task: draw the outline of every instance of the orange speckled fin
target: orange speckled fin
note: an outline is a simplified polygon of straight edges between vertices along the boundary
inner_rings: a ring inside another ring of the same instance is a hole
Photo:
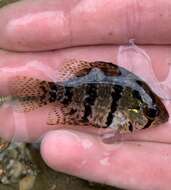
[[[49,103],[49,99],[48,97],[50,85],[52,84],[52,82],[44,81],[30,77],[22,76],[14,76],[16,77],[11,77],[8,83],[8,85],[10,93],[12,105],[15,111],[20,112],[27,112],[35,110]]]
[[[84,122],[83,121],[81,118],[83,116],[78,112],[74,108],[65,106],[59,103],[55,103],[57,104],[54,104],[53,109],[49,112],[48,117],[47,124],[50,125],[57,125],[70,126],[68,125],[75,126],[89,126],[96,127],[90,123]]]
[[[73,59],[65,63],[60,67],[58,69],[57,77],[58,75],[57,81],[65,81],[71,79],[75,77],[79,77],[83,76],[87,74],[92,70],[90,69],[97,67],[102,70],[105,74],[105,75],[112,76],[116,76],[120,75],[120,72],[119,67],[111,63],[107,62],[97,61],[93,62],[89,62],[81,60],[77,60]]]
[[[12,100],[12,105],[15,111],[18,112],[28,112],[36,110],[41,107],[46,105],[48,103],[44,101],[39,98],[35,99],[30,99],[32,98],[28,97],[23,99],[19,98],[15,100],[13,102]]]
[[[12,96],[18,96],[22,97],[29,96],[40,96],[44,95],[44,93],[48,91],[49,87],[49,83],[48,81],[44,81],[30,77],[24,76],[14,76],[16,77],[11,77],[8,83],[9,89],[10,92]]]
[[[47,124],[50,125],[55,125],[59,124],[64,125],[68,125],[66,124],[71,125],[76,124],[76,122],[74,118],[73,116],[72,118],[72,112],[71,114],[67,107],[63,106],[62,104],[58,103],[59,104],[55,104],[52,109],[49,113],[48,115],[48,119]]]

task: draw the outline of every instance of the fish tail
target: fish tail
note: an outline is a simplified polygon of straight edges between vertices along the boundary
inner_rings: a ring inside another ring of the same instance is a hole
[[[49,103],[55,102],[57,100],[61,98],[62,93],[64,89],[61,85],[58,85],[54,82],[47,81],[25,76],[17,76],[11,78],[8,85],[10,93],[10,97],[12,97],[13,106],[18,109],[15,110],[21,110],[25,112],[31,111],[48,104]],[[5,101],[5,98],[1,98],[0,103]]]

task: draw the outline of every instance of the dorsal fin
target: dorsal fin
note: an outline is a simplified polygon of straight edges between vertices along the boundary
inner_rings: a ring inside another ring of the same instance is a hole
[[[76,60],[74,59],[64,63],[61,67],[58,68],[57,79],[57,81],[66,81],[75,77],[79,77],[83,76],[87,74],[91,71],[91,69],[96,67],[100,69],[104,72],[105,75],[110,76],[117,76],[121,74],[118,66],[108,62],[97,61],[93,62],[89,62],[81,60]]]

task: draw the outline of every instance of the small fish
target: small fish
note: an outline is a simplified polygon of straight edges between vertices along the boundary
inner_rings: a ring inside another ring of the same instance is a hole
[[[164,105],[160,99],[151,89],[147,84],[134,74],[123,68],[111,63],[99,61],[91,62],[73,60],[73,61],[64,64],[58,73],[58,78],[56,82],[46,81],[41,80],[24,76],[17,76],[12,78],[9,82],[9,88],[11,93],[10,98],[14,103],[13,105],[21,111],[26,112],[32,111],[48,104],[52,104],[53,108],[49,113],[47,120],[47,125],[56,125],[60,124],[65,125],[71,124],[72,125],[93,126],[99,128],[112,128],[119,131],[121,133],[125,133],[156,126],[157,125],[168,121],[169,115]]]

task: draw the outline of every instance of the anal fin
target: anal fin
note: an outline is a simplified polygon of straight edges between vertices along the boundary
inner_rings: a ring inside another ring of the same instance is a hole
[[[83,117],[84,113],[79,109],[81,108],[73,105],[66,106],[60,103],[54,103],[53,106],[52,110],[49,112],[48,117],[47,124],[50,125],[72,125],[79,126],[89,126],[87,125],[94,126],[88,122],[85,122],[83,119]]]
[[[48,119],[47,124],[50,125],[59,125],[57,124],[66,125],[71,125],[78,124],[78,122],[73,118],[76,118],[71,115],[74,114],[74,111],[71,113],[72,110],[69,110],[69,108],[62,105],[63,104],[57,103],[55,104],[54,104],[52,109],[49,113],[48,115]]]

